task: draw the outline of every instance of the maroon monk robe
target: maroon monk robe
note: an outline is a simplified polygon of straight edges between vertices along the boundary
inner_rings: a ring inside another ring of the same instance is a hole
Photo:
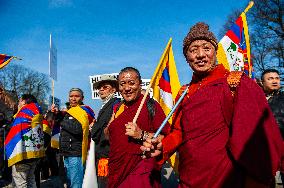
[[[137,181],[134,187],[148,187],[154,184],[150,181],[152,181],[149,176],[154,168],[155,159],[150,159],[142,160],[141,155],[140,144],[138,144],[136,140],[125,135],[125,126],[128,122],[132,122],[138,108],[142,99],[143,95],[140,95],[139,99],[132,104],[126,106],[125,110],[116,118],[112,122],[109,126],[110,149],[109,158],[109,183],[108,187],[112,188],[128,186],[127,184],[133,182],[129,177],[132,172],[140,174],[141,178],[146,177],[141,174],[149,174],[143,181],[149,181],[144,184],[140,185]],[[164,113],[159,104],[155,101],[155,115],[152,121],[145,102],[143,106],[142,110],[137,121],[137,125],[143,130],[150,132],[155,132],[159,127],[165,118]],[[163,130],[163,134],[169,133],[170,128],[168,123]]]
[[[179,146],[178,150],[180,158],[179,166],[180,180],[180,187],[207,188],[239,188],[244,187],[246,178],[248,176],[259,182],[267,184],[271,181],[279,164],[279,158],[282,146],[280,133],[266,100],[262,90],[256,84],[253,80],[243,75],[233,99],[227,80],[228,73],[221,64],[205,78],[201,80],[195,79],[191,82],[188,94],[178,109],[179,114],[175,115],[174,123],[175,128],[171,134],[163,140],[164,152],[164,156],[169,155]],[[182,133],[182,139],[179,138]]]

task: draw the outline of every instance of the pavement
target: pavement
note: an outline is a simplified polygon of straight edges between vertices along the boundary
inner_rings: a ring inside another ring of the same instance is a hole
[[[50,179],[45,180],[41,180],[41,182],[40,187],[43,188],[62,188],[67,187],[65,184],[65,187],[59,176],[55,176],[53,177],[48,178]]]
[[[49,179],[45,180],[41,180],[40,188],[67,188],[66,184],[64,185],[61,180],[59,176],[55,176],[57,177],[50,177]],[[12,184],[9,182],[7,182],[2,179],[0,179],[0,187],[7,188],[13,188]],[[283,188],[283,185],[281,184],[276,184],[275,188]]]
[[[64,185],[59,176],[55,176],[53,177],[48,178],[50,179],[45,180],[41,180],[40,188],[64,188],[68,186]],[[12,184],[10,183],[12,182],[8,182],[2,179],[0,179],[0,187],[7,188],[13,188]]]

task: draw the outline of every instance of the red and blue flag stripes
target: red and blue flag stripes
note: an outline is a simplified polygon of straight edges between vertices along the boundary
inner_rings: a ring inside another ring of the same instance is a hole
[[[18,142],[22,139],[22,135],[23,135],[29,131],[30,132],[32,119],[34,115],[41,113],[41,109],[39,105],[35,103],[30,103],[32,104],[26,105],[16,114],[16,117],[13,122],[11,126],[11,128],[6,138],[5,143],[6,155],[8,159],[10,155],[13,151],[13,149]]]
[[[250,57],[250,47],[248,29],[245,12],[243,12],[237,19],[218,44],[218,50],[217,55],[218,63],[222,64],[226,67],[225,68],[231,71],[242,71],[246,73],[249,77],[254,78],[253,68]]]
[[[7,65],[14,57],[15,56],[9,56],[4,54],[0,54],[0,69]]]
[[[84,105],[81,105],[83,106],[79,106],[87,113],[88,117],[89,123],[91,123],[95,117],[94,111],[88,106]]]
[[[42,120],[41,109],[39,105],[35,103],[24,105],[15,116],[15,118],[11,126],[11,128],[6,138],[5,143],[5,149],[8,160],[9,167],[15,163],[24,159],[39,157],[44,153],[42,149],[43,143],[41,138],[42,130]]]
[[[171,89],[170,80],[169,70],[168,61],[167,64],[162,73],[162,76],[159,81],[159,85],[160,89],[164,91],[164,92],[171,93],[172,93]]]

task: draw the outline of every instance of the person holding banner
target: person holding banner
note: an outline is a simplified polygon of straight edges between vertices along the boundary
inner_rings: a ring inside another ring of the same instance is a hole
[[[142,151],[149,151],[152,157],[161,155],[163,159],[161,163],[171,156],[175,151],[179,151],[179,170],[180,180],[179,187],[206,188],[240,188],[244,187],[257,188],[268,187],[273,179],[280,163],[281,150],[283,145],[280,133],[275,120],[261,89],[256,83],[242,72],[230,72],[221,64],[216,65],[216,52],[218,47],[216,38],[213,33],[209,31],[209,27],[206,23],[199,22],[192,27],[183,42],[183,53],[187,62],[193,71],[193,75],[192,80],[189,84],[182,87],[177,98],[186,90],[186,94],[173,116],[173,124],[172,132],[161,141],[148,139],[141,148]],[[150,148],[155,150],[150,152]]]
[[[119,90],[123,98],[122,102],[114,106],[114,111],[113,120],[105,130],[109,135],[110,148],[109,159],[109,179],[108,186],[109,188],[128,187],[144,188],[151,187],[159,187],[159,182],[157,180],[160,176],[159,171],[155,170],[155,161],[153,158],[147,159],[142,159],[140,147],[143,141],[152,133],[156,131],[166,116],[159,104],[155,101],[153,101],[153,110],[151,113],[147,106],[147,101],[143,104],[141,112],[136,123],[132,122],[143,97],[141,93],[141,77],[139,71],[132,67],[126,67],[120,71],[118,79],[119,86]],[[168,133],[170,129],[169,124],[167,124],[162,133],[164,135]]]
[[[121,100],[115,97],[115,94],[118,90],[118,84],[117,80],[114,75],[102,75],[100,81],[94,83],[94,87],[99,90],[99,95],[103,103],[101,109],[98,114],[97,120],[92,127],[91,132],[91,136],[95,144],[95,154],[97,174],[98,188],[107,188],[108,170],[109,146],[109,141],[104,134],[104,130],[107,126],[112,116],[113,110],[113,106]]]
[[[65,112],[61,112],[63,119],[59,122],[61,127],[60,133],[59,146],[59,152],[64,158],[64,165],[66,169],[67,177],[67,186],[77,188],[82,187],[86,159],[87,155],[88,147],[89,139],[88,141],[89,133],[89,125],[93,123],[95,120],[94,112],[89,106],[83,105],[83,100],[84,96],[82,90],[78,88],[72,88],[69,92],[69,98],[70,108]],[[55,113],[55,105],[52,105],[51,111]]]

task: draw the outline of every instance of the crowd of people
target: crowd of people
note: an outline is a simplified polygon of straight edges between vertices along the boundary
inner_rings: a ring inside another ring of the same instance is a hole
[[[207,24],[200,22],[192,27],[184,39],[183,44],[183,51],[186,61],[193,72],[192,81],[181,87],[176,101],[186,89],[187,93],[173,115],[172,124],[167,123],[157,138],[152,137],[166,117],[159,103],[147,96],[137,121],[132,121],[144,96],[141,86],[141,78],[139,70],[133,67],[125,67],[119,73],[118,79],[111,75],[105,75],[93,86],[98,89],[102,104],[101,108],[96,117],[92,109],[83,103],[84,93],[80,88],[71,88],[68,94],[69,100],[67,109],[62,110],[53,104],[47,114],[43,113],[35,97],[29,94],[24,94],[19,100],[18,111],[15,115],[12,123],[5,121],[5,114],[0,112],[1,129],[8,130],[1,133],[1,145],[6,154],[1,150],[1,169],[7,170],[11,167],[11,175],[13,187],[40,187],[40,178],[54,176],[61,176],[67,187],[77,188],[82,187],[90,138],[95,142],[96,174],[99,188],[154,187],[161,187],[161,167],[173,153],[178,152],[179,161],[178,174],[179,187],[206,188],[255,188],[274,187],[276,171],[280,171],[280,177],[284,180],[283,158],[284,118],[284,95],[281,90],[279,72],[274,69],[265,70],[261,75],[261,86],[242,72],[231,72],[225,69],[223,65],[216,62],[216,55],[218,44],[216,37],[209,29]],[[60,131],[59,144],[56,148],[52,146],[53,131],[57,126]],[[117,91],[121,92],[122,100],[114,96]]]

